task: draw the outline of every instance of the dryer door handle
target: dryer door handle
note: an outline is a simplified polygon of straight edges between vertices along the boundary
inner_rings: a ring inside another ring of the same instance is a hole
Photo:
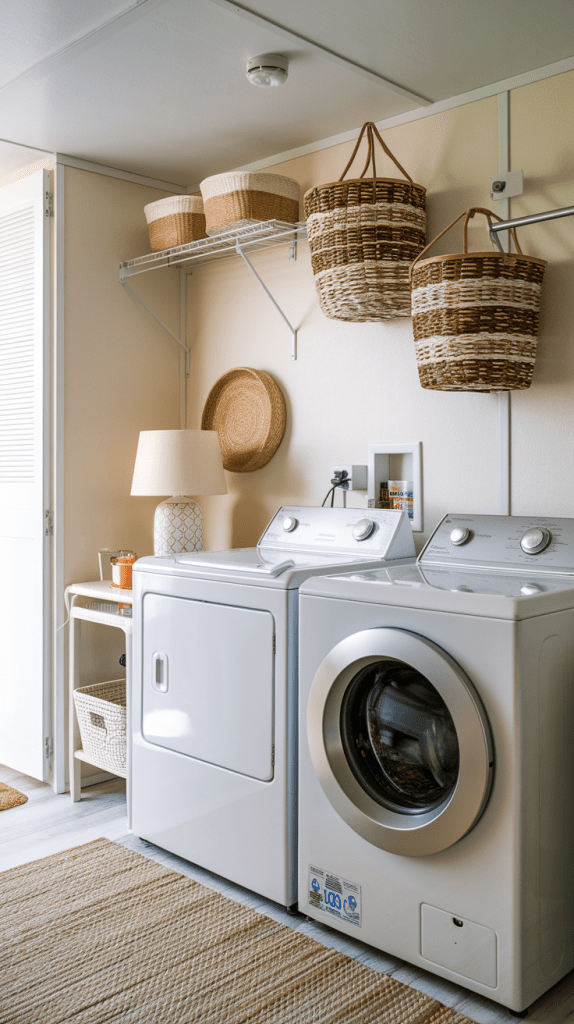
[[[168,680],[168,659],[167,655],[159,652],[155,652],[152,656],[152,674],[151,678],[152,686],[157,692],[167,692],[169,683]]]

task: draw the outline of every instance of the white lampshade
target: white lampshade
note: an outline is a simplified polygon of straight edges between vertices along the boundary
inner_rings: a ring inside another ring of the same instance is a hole
[[[221,453],[217,431],[198,430],[161,430],[140,432],[131,491],[131,495],[202,495],[227,493]]]
[[[140,431],[131,491],[131,495],[173,495],[170,499],[160,503],[156,509],[154,520],[154,554],[167,555],[188,551],[202,550],[202,509],[189,495],[223,494],[227,492],[221,452],[217,432],[201,430]]]

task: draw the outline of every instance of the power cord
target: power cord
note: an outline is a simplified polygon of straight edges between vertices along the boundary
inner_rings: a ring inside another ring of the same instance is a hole
[[[336,471],[334,478],[331,479],[331,484],[333,485],[327,493],[322,503],[322,507],[324,507],[330,495],[331,499],[330,507],[334,507],[334,493],[337,488],[342,488],[344,492],[348,489],[349,482],[347,470]]]

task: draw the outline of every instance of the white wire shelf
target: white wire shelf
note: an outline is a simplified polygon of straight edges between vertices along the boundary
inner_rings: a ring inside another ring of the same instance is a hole
[[[119,263],[120,282],[130,276],[168,266],[190,270],[195,266],[235,257],[244,253],[273,248],[288,243],[292,244],[306,238],[306,226],[304,222],[288,223],[275,220],[259,222],[182,245]]]

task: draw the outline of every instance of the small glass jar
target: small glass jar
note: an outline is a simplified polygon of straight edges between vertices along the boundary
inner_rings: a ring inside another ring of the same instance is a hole
[[[118,556],[110,559],[112,570],[112,579],[111,586],[123,589],[132,589],[132,567],[137,558],[136,553],[131,551],[121,551]]]

